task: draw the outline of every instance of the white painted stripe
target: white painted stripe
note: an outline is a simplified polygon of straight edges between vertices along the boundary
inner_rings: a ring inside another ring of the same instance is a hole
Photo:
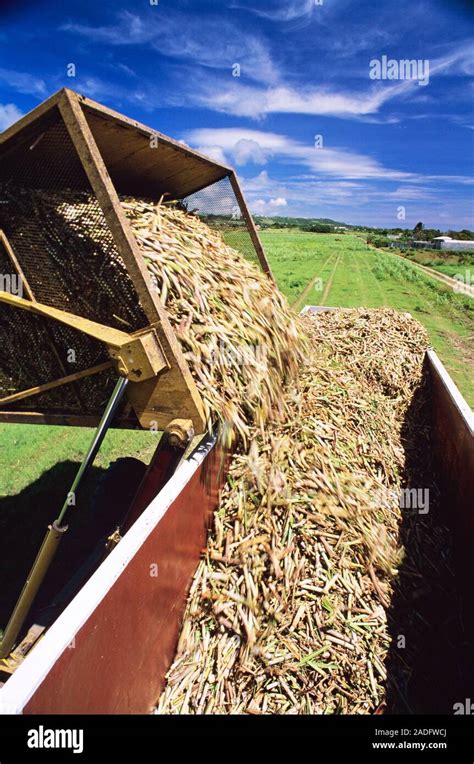
[[[471,435],[474,435],[474,413],[464,398],[446,369],[434,350],[430,349],[427,354],[431,369],[440,380],[447,391],[453,403],[459,412],[463,420]]]
[[[59,658],[123,572],[127,566],[157,526],[171,505],[180,494],[215,444],[216,440],[213,436],[206,436],[196,450],[182,463],[163,489],[138,519],[46,633],[0,691],[0,714],[21,714],[25,706]]]

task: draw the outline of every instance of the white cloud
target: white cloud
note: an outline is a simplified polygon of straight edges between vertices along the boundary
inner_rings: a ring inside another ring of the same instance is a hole
[[[13,90],[23,94],[32,95],[43,96],[47,94],[47,89],[45,81],[28,73],[2,68],[0,68],[0,81],[4,83]]]
[[[273,166],[292,165],[291,172],[282,180],[271,176],[265,168],[252,177],[241,179],[250,208],[254,213],[264,215],[288,215],[312,217],[328,217],[349,222],[377,221],[384,225],[398,226],[397,213],[399,205],[409,203],[410,214],[428,221],[427,209],[431,209],[431,220],[435,219],[440,196],[445,196],[450,185],[474,183],[468,176],[418,174],[385,167],[374,157],[341,147],[327,146],[317,149],[281,134],[250,129],[249,128],[205,128],[188,131],[185,135],[186,143],[198,146],[206,154],[209,146],[219,147],[227,164],[232,164],[240,143],[253,146],[247,157],[247,167],[257,166],[253,159],[255,153]]]
[[[234,7],[251,11],[257,15],[263,17],[276,21],[289,21],[303,17],[311,16],[315,8],[315,0],[258,0],[258,6],[253,3],[239,3],[234,5]]]
[[[258,213],[262,214],[266,211],[267,207],[267,202],[263,199],[259,198],[250,202],[250,208],[253,213]]]
[[[384,199],[390,200],[394,199],[401,203],[401,202],[435,198],[434,195],[433,190],[424,187],[407,185],[399,187],[392,191],[384,191]]]
[[[253,190],[261,188],[266,189],[275,187],[275,181],[269,177],[268,173],[265,169],[264,171],[262,171],[255,177],[250,180],[245,181],[248,189],[250,183]]]
[[[211,186],[199,191],[187,198],[190,210],[198,210],[202,213],[214,214],[217,212],[224,215],[232,215],[236,207],[236,200],[234,195],[222,196],[216,199],[215,189]]]
[[[276,157],[284,162],[306,167],[316,173],[344,178],[378,178],[383,175],[385,179],[410,179],[413,174],[386,168],[372,157],[349,150],[343,147],[326,147],[319,149],[310,144],[306,145],[281,134],[242,128],[205,128],[188,131],[184,136],[185,140],[192,145],[199,145],[204,154],[209,152],[208,147],[220,147],[225,157],[229,157],[231,161],[243,165],[249,162],[255,162],[255,155],[260,165]],[[242,153],[242,145],[246,146],[246,151]]]
[[[10,103],[5,105],[0,104],[0,130],[5,130],[12,124],[22,117],[22,113],[15,105]]]
[[[90,40],[115,45],[129,45],[144,44],[150,42],[156,34],[156,26],[153,24],[145,24],[143,20],[138,16],[127,11],[120,14],[117,23],[106,26],[97,27],[81,24],[69,23],[63,24],[60,28],[61,31],[66,31],[75,33],[86,37]]]
[[[144,45],[180,63],[181,78],[179,87],[164,94],[167,103],[176,106],[197,106],[232,115],[257,119],[276,113],[334,116],[345,119],[373,121],[385,103],[410,96],[420,97],[420,89],[416,80],[372,83],[369,79],[369,59],[383,52],[379,46],[388,44],[385,30],[370,31],[360,37],[354,45],[341,40],[341,35],[323,35],[322,45],[334,51],[336,69],[342,52],[351,52],[352,57],[363,49],[373,49],[373,55],[368,55],[365,69],[359,60],[356,70],[348,67],[346,60],[338,66],[345,83],[355,72],[359,80],[366,83],[363,88],[344,90],[337,84],[325,85],[291,84],[275,63],[268,43],[255,31],[248,32],[235,24],[235,20],[222,14],[207,14],[204,22],[201,15],[167,9],[165,13],[155,11],[141,15],[127,11],[120,12],[110,25],[98,26],[70,23],[63,25],[61,29],[83,36],[89,41],[117,46]],[[321,19],[321,13],[340,11],[346,0],[333,0],[330,6],[315,7],[314,0],[261,0],[257,3],[235,0],[234,7],[276,20],[286,21],[309,16]],[[462,42],[450,47],[442,43],[438,47],[444,54],[430,60],[430,77],[448,74],[466,75],[473,70],[472,45]],[[154,88],[143,83],[143,104],[149,103],[148,92]],[[232,67],[237,62],[241,67],[241,78],[232,77]],[[400,119],[384,116],[383,121],[394,122]],[[249,148],[242,147],[245,162]],[[263,160],[254,152],[255,163]],[[131,100],[140,101],[138,92]],[[331,71],[330,80],[338,72]],[[212,69],[221,73],[212,75]]]
[[[248,199],[249,207],[253,213],[264,215],[264,214],[275,215],[288,214],[282,210],[287,207],[287,201],[285,197],[272,198],[268,200],[260,197],[256,199],[249,195]]]
[[[441,181],[445,183],[450,183],[468,185],[474,185],[474,178],[469,176],[457,175],[427,175],[423,177],[427,180],[434,181]]]
[[[196,149],[197,151],[222,164],[228,164],[224,152],[220,146],[204,145],[202,146],[197,146]]]
[[[399,206],[409,200],[406,225],[412,227],[420,218],[429,226],[439,226],[440,213],[443,208],[447,190],[437,182],[431,188],[419,185],[415,187],[397,186],[392,191],[383,178],[357,181],[332,179],[328,177],[319,178],[315,175],[307,174],[292,177],[284,181],[271,177],[266,170],[253,177],[242,180],[243,188],[251,210],[257,214],[272,216],[278,214],[306,217],[330,217],[336,220],[352,223],[367,223],[396,226],[400,225],[397,216]],[[463,214],[468,214],[469,202],[464,198],[458,204],[459,209],[455,212],[453,206],[447,214],[451,220],[463,220]],[[283,196],[288,201],[284,212],[269,204],[269,200]],[[459,227],[471,227],[468,223],[459,223]]]
[[[284,153],[289,144],[289,140],[284,136],[273,133],[243,128],[198,128],[185,133],[185,138],[187,142],[199,147],[204,153],[208,153],[210,147],[219,147],[224,153],[229,155],[237,165],[243,166],[249,163],[265,164],[272,155]]]
[[[474,46],[472,42],[466,42],[468,43],[458,44],[455,49],[444,55],[430,61],[430,77],[432,73],[440,74],[459,74],[463,76],[474,74]]]
[[[365,119],[372,121],[383,105],[393,100],[411,96],[427,98],[429,93],[420,94],[420,88],[416,79],[409,79],[393,82],[382,81],[375,83],[369,80],[369,58],[365,75],[368,86],[364,89],[344,91],[334,86],[295,86],[286,84],[281,80],[258,85],[249,85],[238,80],[197,78],[193,82],[193,88],[188,94],[191,102],[201,107],[236,116],[260,119],[270,114],[279,113],[333,116],[352,119]],[[453,51],[429,61],[430,79],[439,75],[456,74],[464,76],[471,71],[473,56],[472,45],[462,44]],[[385,121],[398,121],[387,117]]]
[[[384,103],[409,91],[416,83],[408,80],[392,85],[379,84],[365,91],[348,93],[340,92],[326,88],[296,88],[282,85],[267,87],[246,85],[238,82],[211,81],[207,79],[197,83],[189,94],[189,99],[198,106],[237,116],[259,119],[269,114],[278,113],[335,116],[347,118],[355,118],[376,113]]]
[[[80,24],[69,23],[62,26],[62,30],[74,33],[85,37],[90,41],[119,46],[132,45],[147,45],[165,56],[212,69],[228,70],[231,79],[233,64],[240,63],[242,75],[258,82],[273,83],[278,79],[278,73],[267,46],[260,38],[253,34],[244,32],[224,16],[207,14],[204,21],[200,14],[195,15],[180,13],[167,8],[166,12],[144,17],[126,11],[119,14],[117,22],[108,26],[96,27]]]
[[[250,162],[257,164],[265,164],[267,160],[265,152],[257,141],[247,138],[241,138],[235,144],[232,150],[235,161],[237,165],[244,165]]]

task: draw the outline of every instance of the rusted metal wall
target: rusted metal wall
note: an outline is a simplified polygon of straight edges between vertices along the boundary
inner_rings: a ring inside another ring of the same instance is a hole
[[[441,490],[446,518],[453,530],[455,538],[456,559],[459,567],[459,581],[466,584],[466,591],[472,600],[472,583],[474,579],[474,512],[473,489],[474,465],[474,418],[471,410],[464,400],[435,353],[429,350],[427,357],[432,386],[432,406],[433,440],[437,479]],[[474,607],[470,606],[466,611],[474,630]]]

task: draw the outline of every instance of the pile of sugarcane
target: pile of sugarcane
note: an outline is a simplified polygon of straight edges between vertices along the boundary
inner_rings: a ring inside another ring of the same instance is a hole
[[[390,680],[397,689],[402,711],[412,710],[404,699],[404,684],[416,659],[413,646],[420,642],[420,619],[409,598],[445,564],[440,551],[448,548],[444,525],[432,522],[436,487],[430,483],[427,381],[422,370],[428,340],[423,328],[408,315],[389,310],[342,310],[297,318],[272,282],[198,218],[175,205],[127,198],[121,201],[156,288],[167,311],[204,402],[210,426],[218,423],[221,440],[236,449],[204,555],[191,586],[176,656],[157,710],[163,713],[367,713],[385,708]],[[108,296],[102,308],[108,314],[112,299],[120,325],[142,318],[122,264],[98,229],[96,202],[83,195],[75,200],[42,192],[40,200],[58,231],[63,223],[74,237],[96,291]],[[429,489],[432,503],[427,516],[404,511],[399,502],[404,487]],[[409,637],[405,654],[394,649],[393,610],[411,614],[403,626]],[[95,290],[82,280],[80,294],[86,315]],[[62,240],[54,233],[47,239],[51,247]],[[406,538],[411,546],[408,560],[406,556]]]
[[[234,456],[206,550],[191,587],[176,655],[157,709],[159,713],[367,713],[385,708],[389,651],[396,649],[388,612],[397,587],[397,574],[404,563],[400,535],[402,522],[414,525],[418,545],[406,564],[410,590],[415,591],[423,578],[427,551],[434,543],[438,556],[446,538],[426,530],[433,516],[400,509],[399,495],[403,486],[429,486],[424,457],[429,451],[426,403],[429,397],[422,362],[428,342],[424,329],[408,315],[390,310],[352,310],[323,313],[302,318],[309,348],[299,373],[299,385],[287,388],[283,395],[285,415],[262,430],[253,429],[250,448]],[[401,684],[410,664],[410,644],[405,653],[399,650]]]
[[[222,234],[211,229],[197,217],[189,214],[174,204],[159,204],[127,198],[122,203],[146,262],[154,284],[167,311],[203,399],[209,423],[219,423],[220,438],[227,446],[236,438],[245,446],[249,444],[250,428],[254,425],[262,430],[269,418],[284,415],[285,402],[281,395],[281,386],[296,377],[302,350],[295,320],[286,300],[269,278],[238,252],[225,244]]]
[[[427,394],[423,360],[428,341],[424,330],[409,315],[388,311],[338,311],[297,319],[273,283],[204,223],[177,206],[123,198],[122,203],[154,283],[169,316],[204,401],[210,424],[218,422],[222,441],[237,446],[208,543],[191,588],[176,656],[157,710],[164,713],[365,713],[384,708],[390,696],[389,685],[396,686],[401,710],[410,711],[403,689],[415,660],[421,621],[409,598],[430,575],[448,541],[443,524],[432,524],[436,488],[430,484]],[[400,498],[403,487],[430,488],[432,504],[427,516],[401,509]],[[399,609],[416,615],[403,628],[410,637],[405,654],[394,649],[396,627],[391,612]],[[408,536],[413,549],[404,561],[403,542]],[[78,226],[87,211],[80,208]]]

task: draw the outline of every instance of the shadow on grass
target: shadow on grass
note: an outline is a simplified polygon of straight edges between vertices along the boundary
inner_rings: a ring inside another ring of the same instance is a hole
[[[402,436],[405,452],[405,488],[429,489],[429,512],[423,515],[416,509],[403,509],[400,531],[400,541],[406,552],[400,568],[388,617],[391,645],[386,661],[387,679],[386,713],[411,713],[452,714],[454,705],[472,696],[474,688],[474,669],[472,631],[463,617],[466,602],[463,598],[459,579],[455,572],[457,564],[453,547],[453,534],[447,523],[451,510],[434,480],[435,472],[431,442],[430,379],[426,368],[424,381],[414,396],[403,425]]]
[[[50,569],[39,591],[28,621],[30,625],[38,614],[47,609],[75,574],[96,551],[103,549],[106,538],[122,520],[145,469],[145,465],[135,459],[118,459],[108,470],[92,466],[77,495],[76,505],[69,507],[65,521],[68,525],[68,532],[64,535]],[[49,524],[57,518],[80,465],[71,461],[65,461],[57,464],[17,495],[0,499],[0,623],[0,627],[5,627],[40,547]]]

